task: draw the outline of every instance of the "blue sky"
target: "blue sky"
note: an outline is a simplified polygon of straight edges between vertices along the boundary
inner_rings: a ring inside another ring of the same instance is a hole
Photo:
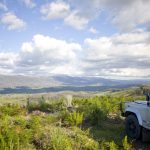
[[[75,76],[99,76],[115,78],[150,78],[150,30],[150,11],[149,13],[150,0],[113,0],[40,0],[0,0],[0,74],[47,75],[63,74]]]

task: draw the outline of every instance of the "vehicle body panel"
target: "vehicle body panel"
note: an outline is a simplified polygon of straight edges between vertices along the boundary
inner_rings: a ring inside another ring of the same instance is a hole
[[[129,114],[132,113],[136,116],[138,120],[140,125],[145,128],[150,130],[150,107],[148,106],[146,101],[137,101],[133,102],[126,102],[125,105],[125,114]]]

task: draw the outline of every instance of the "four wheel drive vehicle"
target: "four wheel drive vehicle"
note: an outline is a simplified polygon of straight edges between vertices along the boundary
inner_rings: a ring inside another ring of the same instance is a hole
[[[125,118],[126,116],[125,124],[125,128],[127,136],[133,139],[138,139],[142,138],[142,140],[146,142],[150,142],[150,92],[147,92],[145,93],[146,97],[146,101],[139,101],[129,102],[125,102],[124,107],[124,112],[122,114]]]

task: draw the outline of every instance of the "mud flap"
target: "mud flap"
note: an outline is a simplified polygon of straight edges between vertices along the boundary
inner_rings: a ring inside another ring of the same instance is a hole
[[[142,130],[142,141],[145,142],[150,142],[150,130],[148,130],[144,128]]]

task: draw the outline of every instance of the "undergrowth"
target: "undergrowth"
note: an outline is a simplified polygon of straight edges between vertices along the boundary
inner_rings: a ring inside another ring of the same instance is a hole
[[[134,148],[127,139],[127,138],[123,132],[123,121],[120,117],[119,102],[125,99],[120,97],[102,96],[97,96],[92,98],[69,98],[66,102],[65,98],[58,100],[53,100],[49,101],[43,97],[39,100],[34,102],[34,101],[28,99],[26,106],[17,105],[13,104],[6,104],[0,106],[0,150],[29,150],[33,149],[44,150],[108,150],[119,150],[121,149],[126,150],[130,150]],[[115,117],[112,117],[111,114],[115,114]]]

